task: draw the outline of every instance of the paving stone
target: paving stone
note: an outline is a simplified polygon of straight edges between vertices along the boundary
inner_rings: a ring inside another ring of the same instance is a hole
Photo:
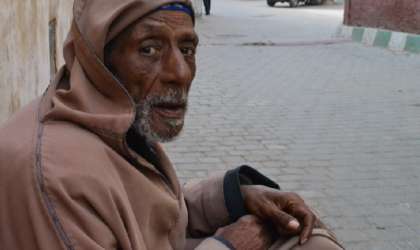
[[[303,177],[299,175],[281,175],[276,177],[280,180],[279,181],[291,182],[289,181],[295,181],[297,182],[303,180]]]
[[[337,221],[346,229],[364,229],[369,228],[372,226],[363,218],[337,218]]]
[[[420,235],[420,226],[415,226],[411,228],[413,229],[411,230],[413,230],[418,234]]]
[[[336,219],[332,218],[323,218],[324,221],[331,230],[341,229],[342,227],[338,221]]]
[[[207,174],[207,172],[203,171],[196,171],[195,174],[197,177],[202,178],[208,177]]]
[[[395,241],[405,239],[400,234],[393,230],[383,229],[370,229],[366,230],[366,233],[375,240],[378,241],[382,242],[387,241]]]
[[[315,209],[318,214],[323,211],[319,211],[319,208],[316,207],[319,207],[319,201],[315,199],[305,199],[305,203]],[[321,216],[320,214],[321,218],[325,217],[325,216]],[[296,193],[296,192],[297,191],[293,192]],[[325,215],[325,213],[323,214]]]
[[[306,168],[311,166],[309,162],[305,161],[292,161],[288,160],[290,161],[286,161],[287,165],[293,168]]]
[[[326,197],[325,193],[321,191],[315,190],[300,190],[296,192],[303,198],[315,198]]]
[[[379,188],[356,188],[349,190],[357,196],[377,196],[382,194],[381,189]]]
[[[348,250],[362,250],[362,248],[361,248],[355,244],[345,243],[342,244],[345,249]]]
[[[362,180],[364,181],[358,180],[352,180],[349,182],[353,183],[354,186],[361,188],[369,188],[378,187],[379,185],[378,186],[377,182],[372,181],[368,181]]]
[[[195,173],[195,171],[176,171],[178,178],[192,178],[196,176]]]
[[[398,249],[398,248],[388,243],[378,242],[374,242],[370,243],[367,243],[361,244],[361,247],[366,250],[394,250]]]
[[[419,239],[420,237],[419,235],[415,233],[411,230],[407,229],[399,229],[397,230],[400,235],[405,239],[410,240]]]
[[[282,171],[280,169],[276,168],[259,168],[258,171],[263,174],[266,175],[277,175],[282,174]]]
[[[295,182],[280,182],[279,184],[282,190],[298,190],[302,188],[302,187],[299,183]]]
[[[192,163],[196,163],[199,161],[195,158],[172,158],[171,161],[174,164],[181,164]]]
[[[397,227],[401,227],[404,226],[404,223],[397,219],[392,217],[373,217],[368,219],[370,222],[374,224],[377,228],[382,229]]]
[[[218,158],[199,158],[199,161],[203,163],[221,163],[221,160]]]
[[[325,185],[327,185],[332,188],[337,189],[342,189],[347,188],[345,189],[350,189],[354,187],[352,183],[348,181],[329,181],[325,183],[327,184]]]
[[[167,155],[170,159],[175,158],[182,158],[183,157],[180,153],[176,153],[166,152]]]
[[[316,167],[307,167],[303,169],[305,170],[305,171],[310,174],[323,174],[330,173],[330,170],[328,168]]]
[[[179,153],[186,152],[190,152],[189,148],[183,147],[166,147],[169,152]]]
[[[261,162],[266,161],[269,159],[266,156],[262,155],[253,155],[251,156],[244,156],[245,160],[251,162]]]
[[[286,164],[284,162],[280,161],[263,161],[262,164],[266,167],[274,167],[281,168],[286,167]]]
[[[218,170],[209,170],[208,172],[207,170],[207,175],[210,176],[217,174],[221,172],[225,172],[224,171]]]
[[[338,207],[337,210],[341,212],[344,216],[352,218],[353,217],[369,217],[373,214],[367,208],[363,207]]]
[[[374,206],[368,206],[364,207],[372,211],[372,213],[376,216],[395,216],[408,215],[412,215],[416,213],[414,212],[409,208],[401,206],[394,206],[390,205],[386,206],[376,205]]]
[[[329,190],[324,190],[325,193],[331,197],[335,198],[338,197],[348,197],[354,195],[347,189],[327,189]]]
[[[235,148],[238,150],[263,150],[265,149],[264,146],[256,144],[251,144],[253,145],[244,145],[236,146]]]
[[[356,230],[336,230],[335,233],[340,240],[344,242],[364,242],[369,241],[369,239],[365,234],[360,231]]]
[[[326,182],[331,180],[332,179],[328,176],[330,175],[320,174],[307,174],[303,176],[306,181],[321,182]]]
[[[417,247],[415,248],[420,249],[420,239],[416,239],[418,240],[413,240],[409,242],[412,243],[414,247]]]
[[[415,248],[413,244],[413,243],[405,241],[398,241],[394,243],[396,244],[395,245],[399,248],[397,249],[404,250],[416,250],[419,248]]]
[[[346,207],[350,206],[350,203],[345,200],[344,200],[340,198],[333,198],[327,197],[323,199],[319,199],[320,203],[325,207],[335,208],[340,207]]]
[[[178,170],[183,171],[188,171],[188,170],[192,171],[209,170],[214,170],[215,168],[216,167],[212,164],[177,164],[176,167]]]
[[[222,157],[223,162],[229,163],[236,162],[234,163],[238,162],[242,162],[245,160],[241,157],[237,157],[237,156],[235,157]]]
[[[331,167],[334,165],[331,162],[327,161],[323,160],[325,161],[318,160],[316,161],[311,161],[310,164],[311,166],[316,167],[322,168],[327,167]]]
[[[319,189],[324,190],[329,187],[328,186],[321,182],[307,182],[309,183],[304,183],[302,184],[303,188],[303,189],[308,190],[314,190]]]
[[[229,153],[228,151],[229,155],[234,156],[245,156],[250,155],[250,152],[246,151],[232,150],[234,151],[229,151]]]
[[[305,171],[301,169],[291,168],[282,168],[282,170],[284,173],[291,174],[305,174]]]
[[[209,147],[191,147],[190,150],[192,152],[206,152],[211,151],[211,148]]]
[[[224,156],[228,156],[229,155],[225,152],[227,151],[211,151],[209,152],[205,152],[205,155],[209,157],[217,157],[219,158]]]
[[[326,216],[331,217],[335,217],[333,218],[338,217],[336,218],[341,217],[342,217],[342,215],[337,209],[337,208],[328,207],[324,207],[323,210],[325,213],[325,218]]]

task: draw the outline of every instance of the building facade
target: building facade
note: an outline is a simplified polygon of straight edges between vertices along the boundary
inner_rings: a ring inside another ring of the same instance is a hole
[[[345,10],[344,25],[351,26],[356,26],[383,29],[420,35],[420,0],[345,0]]]

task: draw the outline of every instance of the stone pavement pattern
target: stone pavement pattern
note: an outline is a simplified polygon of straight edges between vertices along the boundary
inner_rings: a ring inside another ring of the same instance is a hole
[[[239,46],[243,43],[262,42],[272,39],[311,39],[330,38],[341,19],[339,13],[341,7],[303,7],[295,9],[283,8],[267,8],[264,1],[247,1],[219,0],[212,3],[212,16],[198,20],[197,29],[203,42],[198,51],[197,58],[198,72],[190,93],[190,107],[183,135],[176,141],[165,146],[181,180],[195,182],[210,175],[245,164],[252,166],[278,182],[283,189],[298,193],[312,206],[316,209],[348,249],[420,249],[420,83],[419,79],[420,57],[406,54],[398,54],[356,43],[310,46]],[[292,25],[296,35],[282,33],[283,26],[295,16],[306,15],[308,20],[299,20]],[[264,21],[253,16],[252,11],[261,16],[267,15]],[[278,34],[271,33],[275,21]]]

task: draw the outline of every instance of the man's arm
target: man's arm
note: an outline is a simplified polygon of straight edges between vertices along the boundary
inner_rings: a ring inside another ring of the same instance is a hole
[[[225,171],[207,178],[200,182],[194,185],[187,183],[182,186],[182,190],[187,208],[188,212],[188,218],[187,237],[198,238],[206,237],[212,235],[221,227],[223,227],[231,223],[231,221],[225,205],[223,190],[223,183],[226,173]]]
[[[209,236],[214,234],[218,228],[228,225],[235,222],[249,214],[253,214],[275,225],[279,233],[283,235],[296,235],[301,234],[300,240],[303,245],[311,234],[315,220],[315,215],[300,197],[292,193],[287,193],[280,191],[280,187],[275,183],[254,169],[248,166],[242,166],[242,167],[210,177],[195,185],[185,185],[183,191],[189,214],[188,236],[196,238]]]
[[[214,234],[220,228],[237,221],[242,217],[250,213],[244,200],[241,188],[241,184],[263,185],[272,188],[279,189],[278,185],[251,167],[243,166],[238,168],[209,177],[194,185],[188,184],[184,184],[182,188],[185,201],[188,210],[189,218],[189,223],[187,233],[189,237],[197,238],[206,237]]]

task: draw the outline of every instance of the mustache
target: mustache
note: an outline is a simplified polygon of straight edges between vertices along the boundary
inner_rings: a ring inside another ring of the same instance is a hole
[[[147,95],[145,99],[135,106],[138,110],[137,117],[142,118],[148,117],[150,113],[153,106],[175,106],[182,107],[186,111],[188,107],[188,92],[182,89],[178,89],[176,90],[169,90],[165,93],[159,94],[158,93]]]
[[[187,108],[188,104],[188,94],[185,90],[181,89],[177,89],[179,90],[170,90],[162,94],[156,94],[149,95],[141,102],[141,106],[145,107],[146,106],[180,106],[184,108]]]

